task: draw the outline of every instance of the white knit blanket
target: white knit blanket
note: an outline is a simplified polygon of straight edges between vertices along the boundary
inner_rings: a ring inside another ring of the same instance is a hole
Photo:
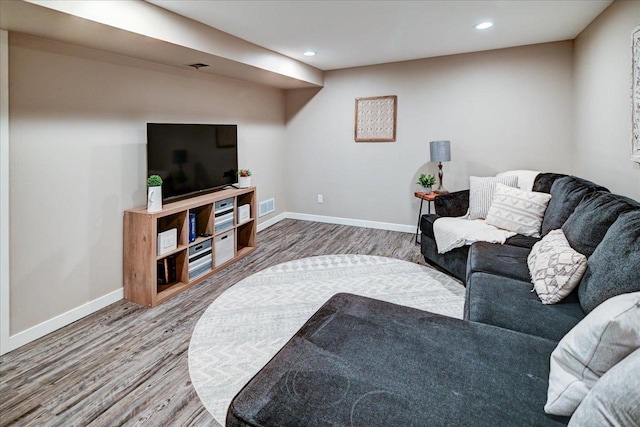
[[[485,223],[482,219],[469,220],[464,217],[442,217],[434,221],[433,230],[439,254],[447,252],[455,248],[470,244],[477,241],[483,241],[493,243],[499,243],[503,244],[508,238],[517,234],[517,233],[501,229]]]

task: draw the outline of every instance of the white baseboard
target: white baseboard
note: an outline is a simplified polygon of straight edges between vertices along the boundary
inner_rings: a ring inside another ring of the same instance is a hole
[[[264,221],[259,224],[258,223],[257,232],[258,232],[262,231],[267,228],[287,218],[288,213],[285,212],[277,215],[274,217],[268,220]]]
[[[122,288],[99,298],[84,304],[69,311],[9,337],[8,344],[0,349],[0,354],[4,354],[18,348],[72,323],[103,308],[124,298],[124,292]],[[288,212],[284,212],[258,225],[257,232],[261,231],[285,219],[292,219],[361,227],[410,233],[415,233],[416,226],[363,220]]]
[[[362,220],[338,217],[324,216],[320,215],[306,214],[291,212],[284,212],[269,220],[261,223],[258,226],[258,232],[263,230],[285,219],[292,219],[317,222],[352,226],[376,229],[409,233],[415,233],[415,225],[410,225],[398,224],[374,221]]]
[[[318,222],[335,224],[352,226],[376,229],[410,233],[415,233],[415,225],[410,225],[398,224],[374,221],[362,220],[338,217],[325,216],[308,214],[305,214],[286,212],[287,218],[301,220]]]
[[[9,337],[8,347],[2,349],[2,354],[7,353],[46,335],[54,331],[70,324],[111,304],[122,300],[124,296],[123,289],[119,289],[108,294],[91,301],[32,327]]]

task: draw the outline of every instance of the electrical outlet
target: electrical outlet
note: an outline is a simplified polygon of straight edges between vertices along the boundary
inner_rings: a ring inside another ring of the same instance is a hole
[[[317,197],[317,203],[322,204],[323,202],[323,196],[322,194],[318,194]]]

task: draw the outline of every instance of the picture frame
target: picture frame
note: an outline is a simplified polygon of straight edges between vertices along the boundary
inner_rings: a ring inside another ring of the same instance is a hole
[[[381,96],[360,98],[356,98],[355,103],[355,123],[354,138],[355,142],[396,142],[397,104],[397,95],[389,95],[387,96]]]
[[[631,160],[640,164],[640,25],[632,31],[632,70],[631,74],[632,80],[631,94],[632,102],[632,106],[631,153]]]

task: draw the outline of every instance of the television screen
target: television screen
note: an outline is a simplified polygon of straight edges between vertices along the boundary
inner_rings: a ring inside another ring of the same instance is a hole
[[[147,176],[154,174],[161,176],[163,180],[162,191],[164,200],[176,199],[216,190],[236,182],[238,165],[237,156],[237,125],[183,124],[147,123]]]

